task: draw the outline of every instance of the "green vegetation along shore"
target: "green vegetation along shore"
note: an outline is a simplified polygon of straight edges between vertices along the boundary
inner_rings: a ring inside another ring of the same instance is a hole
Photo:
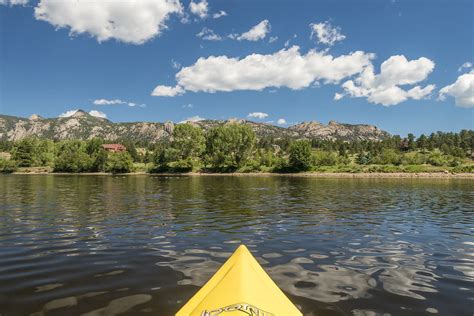
[[[90,173],[129,173],[133,172],[152,173],[294,173],[304,172],[342,174],[352,173],[474,173],[473,149],[474,145],[474,131],[463,130],[459,133],[449,133],[437,132],[428,136],[422,135],[418,138],[410,134],[405,138],[390,136],[381,141],[335,141],[315,139],[267,138],[258,138],[249,126],[238,124],[227,124],[215,127],[205,132],[191,123],[177,125],[171,138],[157,143],[141,144],[142,148],[130,140],[115,140],[126,147],[126,151],[116,152],[107,151],[102,145],[107,142],[101,139],[56,141],[34,138],[28,138],[14,142],[0,141],[0,173],[23,172]]]

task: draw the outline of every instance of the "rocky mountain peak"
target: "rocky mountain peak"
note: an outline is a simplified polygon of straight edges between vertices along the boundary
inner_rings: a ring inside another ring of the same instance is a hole
[[[290,127],[290,129],[296,131],[302,136],[308,138],[317,138],[330,140],[334,140],[338,139],[343,140],[381,140],[390,135],[388,133],[379,129],[374,126],[362,124],[344,124],[332,120],[326,125],[322,124],[316,121],[304,122]]]
[[[33,121],[38,120],[40,120],[44,118],[37,114],[32,114],[29,118],[29,120]]]
[[[232,123],[240,124],[245,123],[245,120],[244,119],[234,118],[230,118],[225,122],[233,124]]]
[[[89,139],[93,137],[97,137],[112,141],[119,139],[127,139],[135,141],[155,142],[172,136],[175,125],[171,122],[155,122],[114,123],[106,119],[94,117],[83,110],[78,110],[68,118],[61,118],[43,119],[38,115],[34,115],[29,118],[31,119],[4,115],[0,115],[0,139],[16,140],[31,136],[52,139]],[[370,125],[340,123],[332,121],[325,125],[316,121],[302,122],[288,128],[261,122],[255,122],[242,119],[231,119],[226,121],[220,120],[205,120],[191,123],[205,130],[231,122],[241,124],[245,124],[252,128],[258,137],[270,137],[276,139],[286,138],[295,139],[305,138],[310,139],[341,140],[345,141],[362,140],[381,140],[390,135],[386,132]]]
[[[87,112],[81,109],[77,110],[73,115],[70,116],[76,118],[86,116],[90,116]]]

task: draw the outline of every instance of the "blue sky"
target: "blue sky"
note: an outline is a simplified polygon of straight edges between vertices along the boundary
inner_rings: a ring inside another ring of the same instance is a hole
[[[308,120],[374,124],[394,134],[426,133],[474,128],[473,14],[474,4],[471,0],[431,1],[400,0],[332,1],[253,1],[247,0],[183,1],[174,0],[108,1],[93,6],[91,1],[77,0],[54,1],[0,0],[0,114],[27,116],[36,113],[46,117],[54,117],[77,108],[104,113],[112,121],[179,121],[195,117],[214,119],[245,118],[254,113],[252,120],[277,124],[284,126]],[[208,41],[200,34],[214,35]]]

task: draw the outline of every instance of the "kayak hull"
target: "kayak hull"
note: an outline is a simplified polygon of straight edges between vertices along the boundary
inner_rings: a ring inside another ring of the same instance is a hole
[[[234,253],[214,275],[178,312],[176,316],[252,315],[267,316],[302,316],[301,312],[296,308],[286,296],[270,278],[245,246],[241,245]]]

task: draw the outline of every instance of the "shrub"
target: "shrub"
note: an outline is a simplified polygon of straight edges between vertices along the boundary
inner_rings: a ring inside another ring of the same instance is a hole
[[[427,158],[426,155],[418,152],[410,152],[405,154],[404,154],[401,159],[401,163],[404,165],[421,165],[426,163],[427,162]]]
[[[457,157],[453,157],[449,162],[449,166],[452,167],[457,167],[461,165],[462,165],[462,160]]]
[[[456,173],[474,173],[474,164],[470,164],[472,165],[464,165],[458,166],[453,168],[452,171]]]
[[[337,164],[338,162],[338,157],[337,153],[328,151],[316,151],[314,154],[314,164],[317,166],[333,166]]]
[[[0,158],[0,173],[11,173],[17,170],[17,165],[16,161],[8,159]]]
[[[272,169],[273,172],[287,172],[291,171],[288,160],[283,157],[279,156],[276,156],[274,166]]]
[[[266,167],[270,168],[275,167],[278,158],[272,150],[268,149],[263,149],[257,152],[257,159],[259,160],[254,163],[256,163],[263,167]]]
[[[373,157],[371,153],[369,152],[367,153],[359,153],[356,158],[356,163],[360,165],[367,165],[373,162]]]
[[[429,156],[427,162],[432,165],[435,166],[443,166],[448,164],[447,160],[445,159],[440,151],[436,150],[437,151],[433,151]]]
[[[118,152],[116,153],[109,153],[107,162],[107,166],[106,170],[109,172],[114,173],[127,173],[132,171],[133,169],[133,160],[130,154],[126,152]]]
[[[377,156],[375,158],[373,163],[385,165],[391,164],[396,165],[400,165],[401,163],[401,155],[396,151],[392,149],[383,149],[381,153]]]
[[[296,171],[306,171],[310,169],[312,165],[312,161],[311,144],[308,140],[300,140],[292,143],[289,150],[289,167]]]
[[[254,162],[256,161],[249,161],[247,164],[237,169],[237,171],[243,173],[260,172],[261,170],[261,166],[257,163]]]
[[[341,172],[354,173],[362,172],[362,167],[358,165],[352,164],[350,165],[338,165],[335,171],[337,172]]]
[[[191,158],[186,158],[188,159],[182,159],[175,161],[169,162],[166,169],[170,171],[179,172],[188,172],[192,171],[195,164]]]

